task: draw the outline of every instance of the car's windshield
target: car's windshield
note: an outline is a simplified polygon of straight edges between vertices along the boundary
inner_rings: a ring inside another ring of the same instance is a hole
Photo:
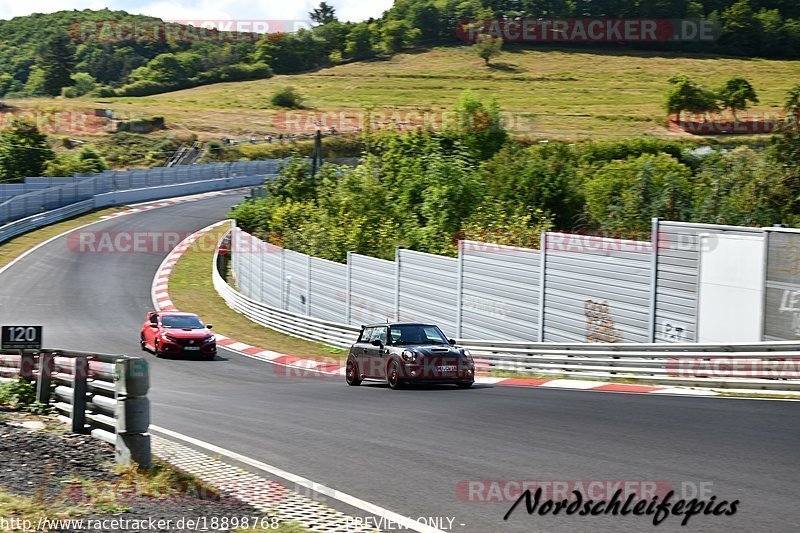
[[[431,325],[402,325],[391,327],[391,334],[392,344],[397,345],[413,345],[436,344],[449,344],[447,340],[438,327]]]
[[[168,316],[170,315],[162,317],[162,324],[165,328],[184,329],[201,329],[205,327],[198,317],[194,316]]]

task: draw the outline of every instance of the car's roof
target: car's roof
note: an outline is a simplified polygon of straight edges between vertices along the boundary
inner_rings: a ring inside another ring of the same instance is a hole
[[[434,324],[430,323],[413,323],[403,322],[389,323],[385,322],[383,323],[378,323],[362,325],[362,328],[377,327],[402,326],[434,326],[439,327]]]
[[[193,313],[182,312],[179,312],[175,311],[177,312],[165,312],[159,313],[163,316],[187,316],[196,317],[199,316]]]

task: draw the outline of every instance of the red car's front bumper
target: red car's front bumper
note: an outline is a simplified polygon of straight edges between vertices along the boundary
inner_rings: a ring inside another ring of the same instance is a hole
[[[182,340],[177,342],[163,339],[158,343],[158,352],[171,355],[184,355],[188,356],[195,355],[210,357],[217,354],[217,347],[215,341],[209,342],[203,344],[199,341]]]

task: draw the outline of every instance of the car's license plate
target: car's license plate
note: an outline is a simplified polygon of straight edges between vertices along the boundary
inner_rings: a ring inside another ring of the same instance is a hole
[[[185,347],[184,349],[188,351],[199,351],[200,349],[200,347]]]
[[[457,371],[458,367],[455,365],[446,365],[442,366],[439,366],[438,369],[441,372],[452,372]]]

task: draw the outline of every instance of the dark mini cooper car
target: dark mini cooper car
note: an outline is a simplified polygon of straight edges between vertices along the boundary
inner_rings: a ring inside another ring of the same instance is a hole
[[[385,380],[392,389],[398,389],[409,383],[450,383],[462,388],[468,388],[474,384],[474,363],[468,350],[455,346],[455,341],[449,340],[436,325],[401,323],[397,324],[380,324],[363,326],[358,340],[350,349],[346,366],[346,381],[350,386],[359,386],[364,378]]]
[[[217,355],[216,337],[211,331],[212,325],[203,323],[197,315],[188,313],[172,312],[149,312],[140,332],[140,343],[143,350],[151,350],[158,357],[165,355],[173,355],[192,356],[207,359],[212,359]]]

